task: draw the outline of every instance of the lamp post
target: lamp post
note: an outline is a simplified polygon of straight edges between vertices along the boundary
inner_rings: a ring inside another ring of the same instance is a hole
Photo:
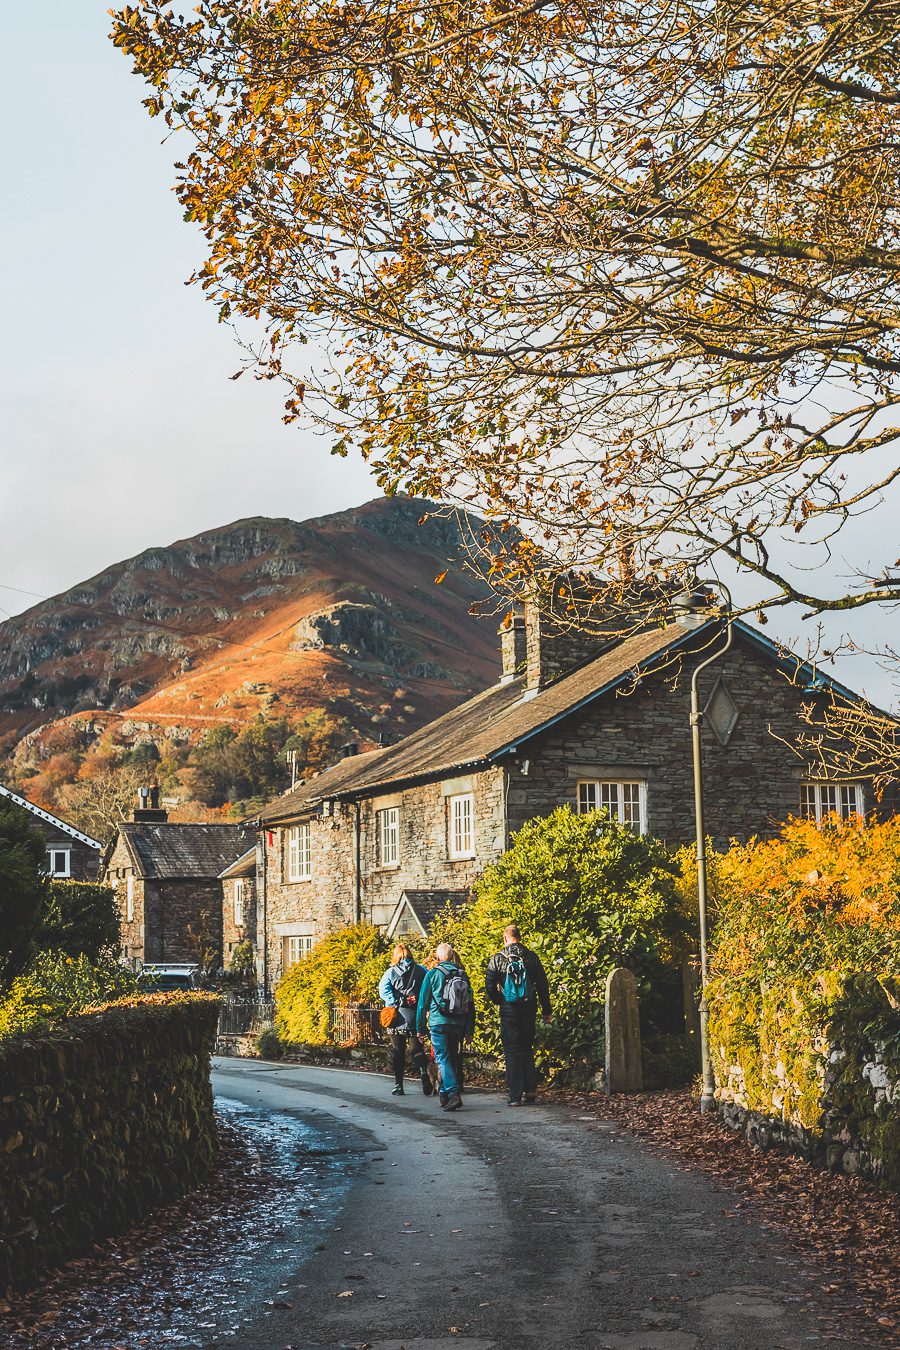
[[[728,587],[718,581],[714,584],[724,593],[727,604],[725,626],[726,638],[724,644],[710,656],[695,667],[691,678],[690,717],[692,744],[698,885],[699,926],[701,974],[701,997],[699,1009],[702,1087],[700,1104],[701,1114],[715,1110],[715,1087],[709,1043],[707,986],[708,982],[708,908],[707,857],[704,812],[701,731],[703,716],[699,704],[699,675],[711,665],[725,655],[731,646],[733,634],[732,598]],[[709,587],[697,586],[677,597],[672,604],[678,624],[687,629],[699,628],[708,621],[710,605]]]

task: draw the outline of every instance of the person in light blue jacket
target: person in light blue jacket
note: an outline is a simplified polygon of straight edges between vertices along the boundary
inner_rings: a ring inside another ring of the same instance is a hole
[[[440,1102],[443,1109],[453,1112],[462,1106],[458,1069],[463,1039],[473,1033],[475,1025],[475,1005],[470,982],[453,948],[444,942],[435,949],[439,965],[426,972],[421,988],[416,1013],[416,1028],[419,1035],[429,1034],[441,1078]]]
[[[409,947],[404,944],[397,944],[392,951],[392,963],[380,980],[378,993],[385,1005],[396,1010],[395,1022],[389,1029],[392,1051],[392,1064],[395,1080],[393,1095],[404,1095],[404,1073],[408,1049],[414,1070],[420,1075],[424,1095],[431,1095],[433,1088],[427,1069],[427,1058],[423,1044],[416,1028],[416,1012],[419,995],[426,973],[423,967],[415,962]]]

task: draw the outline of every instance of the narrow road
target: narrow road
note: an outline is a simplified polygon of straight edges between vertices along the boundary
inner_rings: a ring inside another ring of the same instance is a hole
[[[305,1350],[309,1347],[367,1346],[374,1350],[424,1350],[451,1345],[460,1350],[490,1350],[495,1347],[583,1347],[587,1350],[791,1350],[823,1342],[805,1302],[811,1287],[823,1282],[782,1249],[777,1237],[723,1214],[731,1201],[700,1176],[678,1172],[610,1123],[554,1106],[510,1109],[501,1096],[483,1091],[468,1092],[464,1110],[448,1116],[412,1082],[404,1098],[391,1097],[389,1079],[375,1074],[222,1059],[214,1062],[214,1090],[227,1103],[300,1122],[316,1141],[311,1148],[331,1170],[333,1184],[308,1211],[309,1242],[272,1256],[268,1298],[234,1338],[206,1343],[241,1350]],[[837,1350],[858,1350],[859,1342],[828,1340]]]

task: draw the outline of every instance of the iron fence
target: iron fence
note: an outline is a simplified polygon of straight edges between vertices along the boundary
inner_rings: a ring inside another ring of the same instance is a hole
[[[381,1043],[384,1038],[379,1018],[380,1009],[371,1004],[342,1004],[332,1006],[332,1039],[338,1043],[345,1045],[371,1045]]]
[[[259,1031],[264,1025],[273,1021],[275,1005],[273,1000],[249,996],[227,996],[223,1002],[219,1017],[218,1036],[245,1035]]]

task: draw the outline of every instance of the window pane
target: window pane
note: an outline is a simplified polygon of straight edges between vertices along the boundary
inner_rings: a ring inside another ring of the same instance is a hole
[[[834,785],[820,784],[818,788],[820,796],[820,805],[821,814],[824,815],[837,812],[838,808],[838,802],[837,789]]]
[[[640,785],[636,783],[625,783],[621,784],[622,792],[622,802],[621,819],[623,823],[640,828],[641,823],[640,816]]]
[[[857,800],[857,789],[856,785],[841,785],[839,790],[840,806],[840,815],[845,819],[856,813],[858,809]]]
[[[602,782],[598,784],[599,790],[599,805],[601,809],[606,811],[611,819],[616,820],[620,819],[619,802],[619,784],[612,782]]]
[[[466,857],[473,853],[473,836],[472,823],[473,815],[471,794],[449,798],[450,818],[449,841],[451,857]]]
[[[578,796],[578,813],[586,813],[597,808],[597,783],[593,781],[580,781],[577,786]]]
[[[817,815],[815,788],[813,784],[803,783],[800,787],[800,813],[803,818],[815,819]]]

